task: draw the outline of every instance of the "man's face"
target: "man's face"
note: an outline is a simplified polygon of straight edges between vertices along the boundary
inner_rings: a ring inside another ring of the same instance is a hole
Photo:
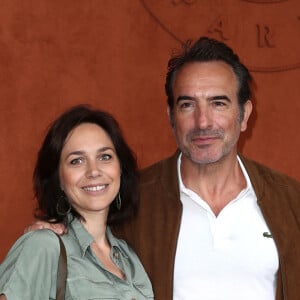
[[[198,164],[206,164],[216,162],[231,154],[236,155],[236,145],[241,131],[246,130],[248,119],[252,109],[252,104],[248,100],[244,106],[245,111],[242,121],[237,98],[238,90],[238,81],[233,71],[230,66],[223,62],[217,61],[212,62],[195,62],[184,65],[177,73],[173,83],[174,108],[172,117],[174,125],[174,131],[178,145],[185,157]]]

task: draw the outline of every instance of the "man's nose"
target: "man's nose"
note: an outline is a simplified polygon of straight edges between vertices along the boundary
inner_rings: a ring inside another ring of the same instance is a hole
[[[206,107],[200,106],[202,107],[198,107],[195,112],[195,120],[196,126],[200,128],[201,129],[209,127],[211,124],[211,115],[209,109]]]

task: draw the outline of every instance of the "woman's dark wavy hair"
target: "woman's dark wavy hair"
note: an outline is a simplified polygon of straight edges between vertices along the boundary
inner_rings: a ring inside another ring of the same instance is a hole
[[[172,116],[174,106],[173,91],[173,84],[176,74],[184,64],[192,62],[199,62],[222,61],[231,66],[237,78],[239,84],[238,99],[241,115],[243,115],[243,104],[250,98],[251,94],[250,84],[252,80],[251,76],[248,70],[240,61],[238,56],[225,44],[217,40],[206,37],[202,37],[193,43],[189,40],[182,45],[182,51],[178,54],[174,54],[168,62],[168,70],[166,76],[165,89],[168,104]]]
[[[64,216],[57,212],[57,204],[62,209],[67,210],[69,206],[66,197],[62,197],[62,192],[60,188],[59,175],[59,167],[61,152],[67,137],[72,130],[81,124],[86,123],[92,123],[97,125],[103,129],[110,137],[115,148],[121,167],[121,175],[120,194],[122,201],[122,206],[118,211],[115,200],[110,206],[107,223],[110,225],[116,225],[121,223],[126,220],[134,214],[136,210],[138,201],[137,182],[137,168],[136,157],[124,139],[120,128],[117,122],[109,113],[102,111],[93,109],[89,106],[85,105],[78,105],[67,110],[52,123],[39,151],[37,160],[33,176],[33,186],[38,205],[35,215],[38,219],[54,223],[64,223],[67,227],[68,223],[66,215]],[[71,213],[73,217],[82,218],[76,210],[72,208]]]

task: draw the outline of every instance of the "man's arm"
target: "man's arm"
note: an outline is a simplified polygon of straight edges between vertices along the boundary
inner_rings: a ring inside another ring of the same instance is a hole
[[[43,229],[49,229],[56,233],[57,234],[61,235],[65,233],[66,231],[66,229],[64,225],[60,223],[56,223],[56,224],[43,221],[36,221],[34,222],[24,230],[25,233],[31,231],[33,231]],[[0,300],[2,300],[1,297],[0,295]],[[2,298],[5,299],[7,298]]]

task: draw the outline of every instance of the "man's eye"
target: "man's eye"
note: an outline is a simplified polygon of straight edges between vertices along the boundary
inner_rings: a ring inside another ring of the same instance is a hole
[[[83,159],[81,158],[75,158],[77,159],[72,159],[70,162],[71,165],[78,165],[83,163]]]
[[[213,104],[214,106],[219,107],[223,107],[227,106],[227,103],[222,101],[214,101]]]
[[[193,107],[193,103],[191,102],[182,102],[182,104],[181,102],[179,106],[180,108],[181,109],[185,109]]]

